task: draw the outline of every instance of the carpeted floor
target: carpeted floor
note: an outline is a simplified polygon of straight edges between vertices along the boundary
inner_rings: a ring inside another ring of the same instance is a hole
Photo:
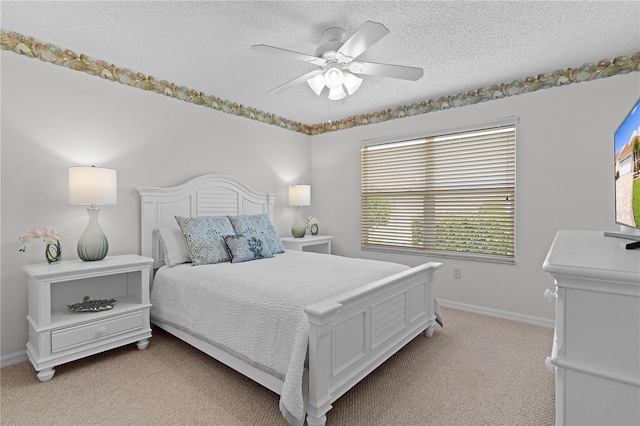
[[[529,425],[542,426],[554,424],[554,374],[544,369],[544,360],[551,352],[553,329],[545,328],[443,308],[444,328],[437,327],[432,339],[419,336],[336,402],[328,415],[327,425],[456,425]],[[278,396],[156,327],[149,348],[139,352],[134,344],[57,367],[55,376],[50,382],[40,383],[30,362],[0,369],[0,424],[5,425],[208,425],[240,426],[249,425],[287,425],[278,410]]]

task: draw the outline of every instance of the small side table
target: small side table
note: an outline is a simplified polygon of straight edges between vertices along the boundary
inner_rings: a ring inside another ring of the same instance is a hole
[[[36,371],[40,381],[44,382],[53,379],[55,366],[127,344],[136,342],[139,350],[147,349],[151,335],[150,319],[149,280],[153,259],[135,255],[107,256],[101,261],[84,262],[79,260],[65,261],[55,265],[43,264],[24,265],[24,269],[28,276],[28,311],[29,341],[27,345],[27,354]],[[67,306],[82,301],[85,295],[92,300],[115,298],[117,302],[112,309],[95,312],[81,313],[69,311]]]
[[[333,236],[325,235],[318,235],[316,236],[306,236],[302,238],[287,237],[281,238],[285,249],[301,251],[310,251],[328,254],[331,254],[331,247]]]

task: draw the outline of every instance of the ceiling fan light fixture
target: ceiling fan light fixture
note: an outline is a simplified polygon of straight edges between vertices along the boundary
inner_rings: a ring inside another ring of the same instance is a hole
[[[320,74],[312,78],[307,80],[307,82],[310,87],[314,92],[316,95],[320,96],[321,93],[325,86],[325,84],[324,75]]]
[[[324,73],[324,81],[327,87],[334,89],[339,88],[342,86],[344,79],[344,74],[341,70],[336,67],[332,67]]]
[[[389,64],[355,61],[358,57],[370,47],[388,34],[389,30],[381,23],[370,21],[366,21],[345,41],[346,32],[342,29],[333,27],[326,30],[324,34],[326,41],[317,48],[314,55],[307,54],[261,44],[251,46],[252,50],[275,54],[303,61],[317,66],[318,68],[266,92],[272,94],[280,93],[296,85],[306,81],[315,94],[320,96],[324,90],[324,86],[329,87],[329,100],[339,100],[355,93],[361,85],[363,79],[357,75],[373,75],[415,81],[423,77],[423,68]]]
[[[330,91],[328,97],[329,100],[340,100],[346,97],[346,93],[343,88],[344,87],[340,86],[336,88],[330,88]]]
[[[344,76],[345,74],[343,84],[346,89],[348,94],[351,95],[356,92],[362,83],[363,79],[345,71]]]

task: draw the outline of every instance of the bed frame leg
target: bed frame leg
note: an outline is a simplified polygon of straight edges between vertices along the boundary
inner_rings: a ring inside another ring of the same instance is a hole
[[[427,337],[432,337],[434,333],[434,327],[432,326],[428,326],[423,332],[424,336]]]
[[[333,408],[329,401],[328,397],[323,405],[322,403],[319,407],[314,407],[313,403],[310,400],[307,407],[306,422],[308,426],[325,426],[327,419],[326,414]]]
[[[307,413],[306,421],[308,426],[325,426],[327,417],[324,415],[319,418],[312,417],[308,414]]]

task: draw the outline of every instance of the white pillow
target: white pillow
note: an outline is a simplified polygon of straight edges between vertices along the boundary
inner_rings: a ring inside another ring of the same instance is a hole
[[[164,258],[165,264],[171,267],[174,266],[185,263],[191,263],[192,259],[183,233],[179,228],[170,228],[162,227],[157,230],[160,237],[160,241],[164,252]]]

